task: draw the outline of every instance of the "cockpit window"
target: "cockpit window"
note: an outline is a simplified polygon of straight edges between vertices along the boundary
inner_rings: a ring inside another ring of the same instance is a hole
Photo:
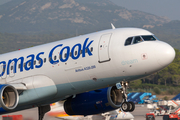
[[[153,35],[142,35],[140,36],[134,36],[127,38],[124,45],[126,46],[138,43],[146,41],[155,41],[159,39],[155,36]]]
[[[156,40],[155,37],[151,36],[153,35],[149,35],[147,36],[141,36],[144,40],[145,41],[155,41]]]
[[[134,44],[137,43],[143,42],[142,38],[140,36],[136,36],[134,39],[134,43],[133,41]]]
[[[153,37],[157,40],[160,40],[154,35]]]
[[[128,38],[125,42],[125,46],[130,45],[131,45],[133,38],[134,37],[132,37]]]

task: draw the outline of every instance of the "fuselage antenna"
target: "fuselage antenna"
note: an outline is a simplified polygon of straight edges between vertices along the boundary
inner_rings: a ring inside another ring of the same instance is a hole
[[[115,29],[115,27],[111,22],[112,29]]]

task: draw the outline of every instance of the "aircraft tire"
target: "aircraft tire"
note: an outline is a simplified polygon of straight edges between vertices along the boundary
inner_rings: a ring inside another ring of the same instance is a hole
[[[130,108],[130,106],[129,102],[123,102],[121,107],[124,112],[128,112]]]
[[[128,102],[130,107],[129,109],[129,113],[130,112],[134,111],[135,108],[135,104],[134,103],[130,101],[131,102]]]

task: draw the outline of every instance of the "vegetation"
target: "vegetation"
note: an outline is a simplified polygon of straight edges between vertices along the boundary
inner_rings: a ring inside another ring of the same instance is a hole
[[[75,35],[76,31],[81,34],[89,33],[90,32],[102,30],[111,28],[110,23],[113,23],[117,27],[136,27],[142,27],[145,25],[157,25],[169,22],[167,19],[150,14],[138,11],[128,10],[123,7],[118,6],[109,0],[50,0],[12,0],[6,4],[5,4],[0,7],[0,32],[17,33],[30,35],[31,34],[57,33],[71,33]]]
[[[21,49],[30,47],[42,44],[51,42],[67,38],[72,37],[72,35],[66,34],[55,34],[51,33],[51,34],[33,35],[24,35],[14,34],[4,33],[0,33],[0,54],[10,52],[12,51]]]
[[[176,20],[172,21],[168,23],[158,26],[153,27],[155,28],[149,29],[149,30],[154,33],[155,33],[156,36],[161,40],[166,42],[170,44],[175,48],[179,49],[180,51],[180,33],[179,35],[180,31],[180,21]]]

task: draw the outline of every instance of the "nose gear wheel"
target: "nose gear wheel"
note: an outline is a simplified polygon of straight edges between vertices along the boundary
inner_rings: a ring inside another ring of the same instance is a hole
[[[118,87],[120,88],[123,94],[123,100],[124,98],[123,102],[124,101],[121,106],[121,109],[125,112],[130,112],[134,111],[135,107],[135,104],[134,103],[130,101],[128,103],[127,98],[127,94],[126,93],[128,86],[128,82],[126,82],[122,81],[120,85],[119,84],[119,83],[116,84],[116,88],[118,84],[119,85]]]

